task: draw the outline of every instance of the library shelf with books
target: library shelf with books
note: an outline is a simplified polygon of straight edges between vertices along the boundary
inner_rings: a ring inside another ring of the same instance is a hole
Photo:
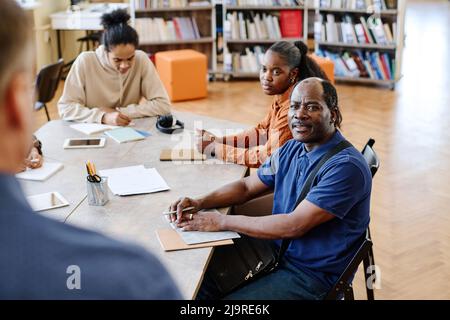
[[[335,80],[340,81],[370,84],[385,85],[394,90],[396,82],[401,78],[401,66],[404,43],[404,21],[406,0],[311,0],[310,4],[315,9],[314,30],[315,54],[329,58],[335,62]]]
[[[217,68],[216,35],[216,10],[212,1],[196,0],[130,0],[130,14],[132,18],[132,23],[139,35],[140,39],[140,47],[150,55],[154,55],[158,51],[185,49],[193,49],[206,55],[208,60],[208,69],[210,74],[215,73]]]
[[[222,71],[220,73],[224,75],[225,81],[232,77],[240,77],[253,78],[259,76],[260,62],[265,51],[271,45],[276,42],[281,40],[293,42],[299,40],[306,41],[307,34],[306,30],[308,24],[306,10],[303,0],[223,0],[223,46],[224,50]]]

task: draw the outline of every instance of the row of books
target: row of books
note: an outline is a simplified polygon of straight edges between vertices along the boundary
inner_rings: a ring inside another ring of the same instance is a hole
[[[137,10],[153,9],[162,8],[183,8],[189,6],[207,6],[211,5],[211,1],[199,1],[179,0],[130,0],[134,2],[134,5]]]
[[[230,6],[301,6],[305,3],[304,2],[303,0],[224,0],[224,4]]]
[[[260,46],[255,46],[251,49],[247,47],[241,52],[229,52],[227,48],[225,48],[224,53],[224,72],[248,72],[250,73],[259,72],[264,54],[264,49]]]
[[[337,76],[357,78],[366,78],[380,80],[395,80],[395,59],[387,53],[373,52],[358,50],[348,51],[344,51],[340,53],[319,49],[316,53],[317,55],[331,59],[334,63],[335,67],[335,75]]]
[[[194,17],[173,17],[172,20],[165,21],[163,18],[137,18],[135,21],[135,28],[138,33],[141,42],[143,43],[163,41],[184,40],[196,39],[201,38],[201,35],[198,28],[196,20]]]
[[[283,10],[279,12],[279,16],[275,15],[255,13],[253,11],[247,12],[236,12],[236,11],[227,13],[226,19],[224,22],[224,35],[225,39],[236,40],[252,40],[275,39],[294,37],[298,38],[302,36],[302,30],[303,26],[302,22],[303,18],[303,11],[301,10],[295,11]]]
[[[347,9],[362,10],[369,10],[371,9],[377,11],[382,10],[393,9],[397,9],[397,0],[314,0],[314,7],[317,8]]]
[[[341,22],[336,22],[336,17],[332,14],[326,14],[326,22],[323,15],[317,14],[314,24],[314,40],[324,42],[355,44],[369,44],[388,45],[396,43],[397,24],[394,21],[391,28],[388,23],[383,23],[380,17],[370,17],[366,18],[361,16],[358,23],[354,23],[353,18],[349,15],[344,15]]]

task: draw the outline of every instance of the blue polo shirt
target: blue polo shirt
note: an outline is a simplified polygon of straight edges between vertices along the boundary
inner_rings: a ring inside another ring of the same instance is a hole
[[[154,255],[137,246],[117,241],[99,234],[55,221],[33,212],[26,200],[18,183],[14,177],[0,173],[0,300],[5,299],[181,299],[180,293],[168,272]],[[73,266],[79,267],[78,274],[79,288],[70,286],[74,278],[70,278],[75,272]]]
[[[352,146],[340,152],[327,161],[318,172],[307,195],[307,200],[336,217],[317,226],[301,237],[291,241],[285,257],[296,266],[325,285],[330,287],[334,284],[349,262],[360,244],[361,238],[369,224],[370,197],[372,180],[370,171],[361,153]],[[262,182],[274,190],[274,197],[273,214],[289,213],[293,211],[298,198],[309,174],[320,160],[327,152],[344,139],[341,132],[337,131],[329,141],[308,153],[304,144],[295,140],[290,140],[278,150],[258,169],[257,173]],[[282,240],[277,240],[279,246]]]

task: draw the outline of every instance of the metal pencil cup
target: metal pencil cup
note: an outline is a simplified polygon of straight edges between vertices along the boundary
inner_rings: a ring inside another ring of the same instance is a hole
[[[101,177],[101,178],[100,182],[92,182],[88,180],[86,181],[87,185],[87,190],[88,204],[94,206],[102,206],[106,204],[108,202],[109,198],[108,190],[107,177]]]

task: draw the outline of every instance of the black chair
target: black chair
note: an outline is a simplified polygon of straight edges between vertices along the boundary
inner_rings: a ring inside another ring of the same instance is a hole
[[[64,63],[63,59],[59,59],[56,63],[47,65],[42,68],[39,73],[37,77],[35,86],[36,88],[36,101],[34,107],[37,111],[43,108],[45,109],[46,115],[49,122],[50,118],[46,104],[52,100],[56,92],[59,83],[61,78],[62,70]]]
[[[103,32],[104,31],[96,31],[98,32],[88,33],[87,32],[86,36],[78,38],[77,40],[80,44],[79,49],[79,53],[83,52],[84,50],[83,49],[85,43],[86,45],[86,50],[88,51],[92,48],[96,48],[99,43],[100,43]]]
[[[371,237],[369,228],[368,227],[365,234],[362,238],[361,244],[356,253],[325,298],[327,300],[334,300],[342,298],[346,300],[354,300],[354,296],[352,284],[349,280],[356,271],[361,262],[363,262],[366,287],[367,300],[374,300],[373,284],[376,280],[376,273],[374,268],[370,268],[370,266],[375,266],[374,256],[372,246],[373,248],[373,243]],[[370,169],[373,178],[379,167],[380,162],[373,148],[375,141],[374,139],[370,138],[362,151],[362,153]],[[367,285],[370,280],[372,282],[372,286]]]

